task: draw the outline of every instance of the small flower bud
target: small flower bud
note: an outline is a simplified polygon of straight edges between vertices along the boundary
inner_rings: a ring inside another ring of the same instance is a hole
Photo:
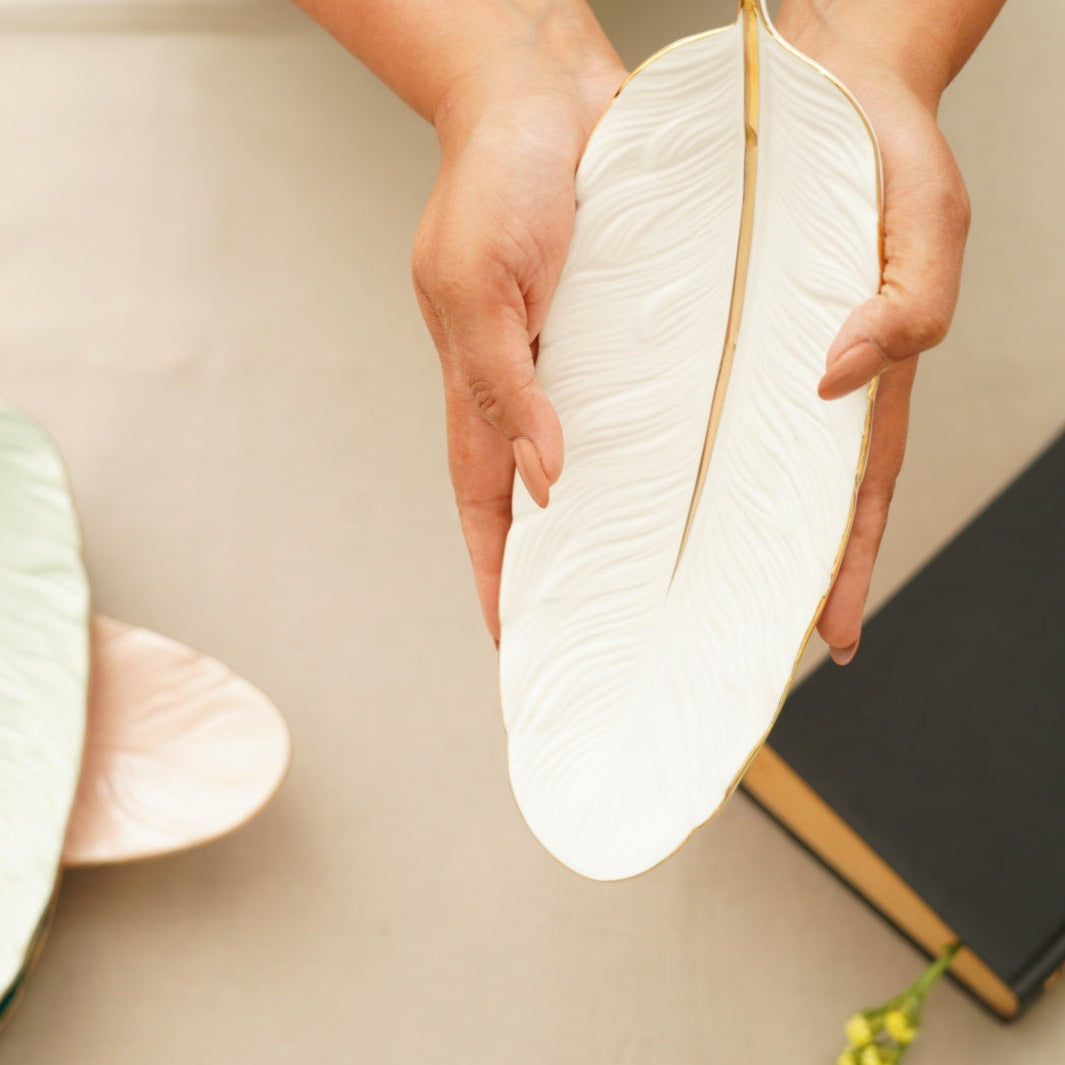
[[[874,1026],[869,1016],[865,1013],[859,1012],[851,1016],[845,1024],[845,1033],[851,1048],[860,1048],[872,1042],[880,1025]]]
[[[890,1057],[874,1044],[869,1044],[862,1050],[859,1059],[859,1065],[891,1065],[892,1060],[895,1060],[894,1055]]]
[[[917,1026],[908,1014],[901,1009],[892,1009],[886,1014],[884,1022],[887,1030],[894,1040],[904,1046],[910,1044],[917,1035]]]

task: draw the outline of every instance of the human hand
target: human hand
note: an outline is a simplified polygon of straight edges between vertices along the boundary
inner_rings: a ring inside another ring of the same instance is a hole
[[[621,63],[583,4],[569,4],[571,34],[511,36],[449,89],[433,116],[444,151],[440,173],[416,237],[413,271],[421,308],[440,355],[444,379],[450,471],[486,624],[497,642],[499,581],[515,464],[532,497],[543,506],[562,466],[562,428],[535,379],[535,341],[562,268],[573,225],[573,176],[589,132],[626,74]],[[1002,0],[967,0],[972,14],[938,63],[927,49],[907,48],[906,34],[890,39],[875,22],[861,21],[867,10],[882,18],[876,5],[842,5],[838,21],[815,11],[808,0],[785,0],[776,23],[786,37],[841,78],[854,91],[878,134],[884,166],[885,266],[881,293],[853,312],[831,347],[820,393],[826,400],[843,395],[890,369],[880,381],[867,471],[859,494],[852,535],[818,626],[836,661],[846,663],[857,649],[862,610],[904,451],[910,393],[918,355],[944,337],[956,302],[969,205],[960,173],[934,119],[939,95],[987,28]],[[897,19],[903,30],[915,20]]]
[[[590,132],[626,75],[624,67],[593,21],[580,43],[533,37],[505,42],[448,92],[434,118],[442,146],[441,169],[415,237],[413,277],[420,307],[440,357],[445,395],[449,468],[484,618],[496,643],[499,639],[498,595],[504,545],[511,518],[511,496],[515,467],[535,501],[544,507],[563,466],[563,439],[557,414],[535,380],[535,343],[563,267],[573,227],[575,170]]]
[[[880,293],[857,308],[844,323],[827,353],[827,367],[818,390],[828,401],[863,387],[879,374],[867,468],[858,495],[851,536],[818,626],[835,662],[845,666],[857,652],[864,606],[896,481],[903,463],[911,392],[918,355],[939,343],[947,333],[957,299],[970,207],[961,174],[936,121],[936,106],[945,83],[938,85],[927,66],[916,70],[876,38],[866,47],[866,37],[824,16],[812,16],[803,0],[791,4],[786,1],[777,20],[777,28],[795,46],[830,70],[856,95],[877,134],[883,165],[884,268]]]

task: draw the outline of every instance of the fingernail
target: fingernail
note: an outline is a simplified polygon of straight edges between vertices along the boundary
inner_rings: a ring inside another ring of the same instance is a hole
[[[828,361],[826,371],[819,384],[819,392],[823,398],[838,398],[866,384],[890,362],[876,343],[870,340],[864,340],[858,342]]]
[[[868,341],[864,339],[854,342],[849,346],[833,352],[830,351],[826,361],[826,371],[830,369],[848,356]]]
[[[493,636],[492,639],[495,647],[498,652],[500,645],[500,640]]]
[[[513,441],[512,448],[516,467],[526,488],[533,499],[540,507],[546,507],[549,500],[549,481],[542,465],[538,451],[532,441],[525,437],[519,437]]]
[[[846,648],[838,648],[834,647],[830,648],[830,656],[835,663],[840,666],[845,666],[851,662],[855,656],[860,642],[856,641]]]

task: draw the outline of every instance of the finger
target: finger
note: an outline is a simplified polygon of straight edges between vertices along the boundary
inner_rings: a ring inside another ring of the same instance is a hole
[[[500,637],[498,597],[504,545],[511,520],[511,501],[516,464],[531,496],[541,507],[548,503],[549,487],[560,476],[562,461],[561,427],[554,411],[535,380],[534,345],[529,342],[521,293],[511,278],[494,291],[483,283],[476,289],[493,297],[471,300],[468,293],[443,289],[432,299],[416,265],[414,276],[420,307],[441,358],[447,413],[449,468],[484,619],[497,645]]]
[[[859,491],[851,533],[836,579],[818,623],[818,631],[829,646],[832,659],[839,665],[847,664],[857,651],[861,631],[863,610],[868,594],[874,565],[882,539],[895,486],[903,462],[908,424],[910,395],[918,361],[910,359],[880,381],[875,402],[868,463]]]
[[[478,597],[486,625],[497,645],[500,637],[498,601],[504,545],[511,521],[511,497],[515,467],[509,442],[482,417],[464,385],[446,390],[449,465],[463,533],[473,568]]]
[[[446,320],[449,355],[445,369],[448,388],[462,381],[474,406],[484,421],[509,441],[513,461],[531,497],[542,507],[548,504],[550,487],[561,474],[563,459],[562,429],[556,413],[537,381],[522,298],[515,282],[509,300],[476,300],[457,313],[452,311]]]
[[[895,168],[895,177],[885,189],[885,265],[880,293],[857,308],[846,320],[828,351],[826,371],[819,385],[819,394],[826,399],[837,398],[867,384],[873,377],[938,344],[946,335],[957,300],[965,241],[969,219],[969,206],[963,183],[948,149],[937,133],[938,158],[920,157],[920,163]]]

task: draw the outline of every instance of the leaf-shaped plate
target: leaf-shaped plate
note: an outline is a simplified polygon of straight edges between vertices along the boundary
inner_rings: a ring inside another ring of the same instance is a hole
[[[214,839],[242,825],[255,815],[278,789],[291,760],[289,735],[281,714],[264,694],[219,662],[166,637],[96,614],[91,625],[92,663],[85,761],[63,850],[66,865],[98,864],[138,859],[183,850]]]
[[[85,726],[88,664],[88,582],[82,565],[80,532],[62,461],[49,438],[31,418],[5,403],[0,403],[0,1015],[10,1006],[40,944],[59,872],[62,844],[78,778]]]
[[[758,0],[741,0],[739,19],[730,27],[677,42],[647,62],[628,80],[591,137],[577,174],[577,218],[569,256],[540,339],[537,375],[563,422],[567,462],[546,509],[539,511],[517,479],[501,586],[501,691],[513,791],[531,830],[566,866],[595,879],[616,879],[639,873],[665,858],[724,802],[773,723],[842,555],[864,462],[873,390],[826,403],[815,393],[829,344],[848,313],[877,290],[880,277],[880,166],[873,134],[853,99],[836,81],[777,37]]]

